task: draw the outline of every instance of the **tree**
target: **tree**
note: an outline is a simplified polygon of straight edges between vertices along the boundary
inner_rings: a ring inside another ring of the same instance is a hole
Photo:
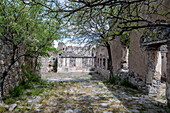
[[[113,34],[115,30],[115,28],[111,22],[115,22],[113,20],[107,19],[108,15],[108,14],[101,12],[103,11],[98,11],[92,10],[91,15],[90,15],[87,13],[83,14],[83,12],[79,12],[74,15],[74,16],[70,21],[70,26],[71,26],[68,32],[71,32],[72,38],[73,36],[72,40],[77,41],[80,43],[86,43],[86,45],[91,45],[102,46],[106,47],[108,52],[109,60],[110,79],[113,77],[113,69],[111,51],[111,46],[110,41],[116,37],[113,37]],[[81,19],[82,15],[87,18],[82,18]]]
[[[4,0],[0,2],[0,40],[10,47],[11,51],[12,50],[8,56],[10,57],[10,60],[7,66],[3,72],[1,77],[0,79],[1,97],[5,96],[4,95],[4,81],[6,77],[10,76],[9,73],[11,69],[21,58],[28,57],[34,57],[38,58],[38,56],[48,56],[48,51],[57,51],[52,46],[53,39],[54,40],[56,40],[60,38],[59,34],[59,30],[60,22],[52,19],[53,15],[52,14],[46,15],[45,14],[45,9],[44,7],[40,5],[36,5],[30,6],[26,4],[19,0]]]
[[[56,15],[60,14],[62,15],[60,19],[66,21],[66,25],[72,19],[76,18],[74,17],[76,16],[80,18],[85,21],[87,15],[87,20],[93,22],[93,18],[92,14],[98,12],[98,11],[103,13],[108,14],[106,18],[111,20],[111,22],[114,21],[113,23],[115,30],[113,34],[112,32],[112,38],[115,38],[116,36],[120,36],[123,34],[127,34],[131,31],[135,31],[142,28],[143,29],[152,29],[156,27],[170,27],[169,19],[170,10],[168,4],[169,6],[169,0],[66,0],[65,5],[61,5],[59,4],[55,1],[54,0],[48,1],[48,4],[40,1],[30,0],[28,0],[27,4],[35,5],[38,4],[46,8],[48,13],[56,14]],[[92,42],[93,38],[91,34],[89,35],[92,37],[89,42]],[[169,105],[170,103],[170,102],[168,98],[167,97],[168,103]],[[78,13],[82,14],[78,16],[77,15]],[[92,28],[91,27],[90,25],[88,29]],[[154,34],[153,37],[156,34],[152,33],[150,34]],[[81,25],[81,20],[80,23]],[[125,38],[127,37],[126,35]]]
[[[168,20],[168,16],[170,13],[168,8],[165,8],[163,12],[161,11],[160,11],[163,5],[165,5],[164,0],[159,1],[151,0],[69,0],[65,2],[65,5],[61,5],[59,4],[55,1],[48,1],[48,4],[44,4],[43,2],[31,0],[27,3],[30,4],[39,4],[43,6],[48,9],[47,13],[59,14],[63,15],[59,18],[65,21],[65,22],[70,24],[73,26],[70,30],[77,29],[76,33],[85,37],[83,41],[94,43],[92,44],[97,43],[102,45],[104,44],[109,50],[109,41],[119,36],[127,38],[128,33],[131,31],[143,28],[147,28],[159,26],[164,26],[169,27],[170,25],[167,20]],[[155,15],[160,17],[159,18],[166,20],[165,21],[161,21],[157,22],[158,21],[154,19],[150,19],[151,15]],[[83,39],[78,36],[77,36],[76,40],[80,40]],[[125,35],[127,36],[122,36]]]

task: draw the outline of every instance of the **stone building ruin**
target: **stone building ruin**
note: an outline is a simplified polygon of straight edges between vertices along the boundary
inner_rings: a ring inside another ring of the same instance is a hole
[[[40,73],[46,73],[54,71],[53,70],[53,65],[55,61],[57,58],[57,54],[51,52],[49,53],[50,57],[42,57],[40,58],[41,68]]]
[[[170,39],[170,28],[163,28],[157,27],[153,29],[151,29],[157,32],[156,38],[145,34],[143,35],[132,32],[130,34],[131,42],[129,46],[129,47],[122,45],[121,41],[118,37],[111,42],[112,58],[113,69],[114,75],[118,75],[120,78],[125,79],[129,81],[140,89],[147,93],[151,96],[155,96],[160,97],[161,95],[165,95],[165,92],[167,92],[167,97],[169,98],[169,92],[168,85],[166,88],[166,84],[169,85],[168,81],[169,73],[170,72],[167,72],[169,64],[168,48],[168,42]],[[102,47],[98,47],[96,50],[96,71],[100,73],[107,78],[108,78],[109,72],[106,68],[102,68],[107,65],[109,61],[107,62],[106,63],[104,59],[108,57],[107,51],[106,48]],[[147,30],[151,33],[153,31]],[[161,34],[159,34],[160,32],[161,29]]]
[[[83,47],[71,46],[67,46],[63,43],[61,41],[58,45],[58,49],[62,51],[60,52],[59,52],[57,56],[58,60],[58,72],[86,72],[93,71],[94,69],[95,59],[93,49],[91,49],[91,48],[87,46]]]

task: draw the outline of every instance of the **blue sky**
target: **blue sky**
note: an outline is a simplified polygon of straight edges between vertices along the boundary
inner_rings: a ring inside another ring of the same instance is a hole
[[[63,2],[66,0],[57,0],[62,3]]]
[[[66,39],[68,38],[56,41],[55,39],[54,44],[56,45],[54,45],[56,49],[58,46],[58,42],[62,41],[63,42],[68,46],[70,45],[75,46],[84,46],[84,44],[80,45],[81,44],[74,44],[68,41],[71,39]],[[61,3],[62,3],[66,0],[57,0]]]

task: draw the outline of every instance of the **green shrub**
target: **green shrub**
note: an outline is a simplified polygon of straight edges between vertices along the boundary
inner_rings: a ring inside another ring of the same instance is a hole
[[[105,79],[106,84],[107,83],[114,84],[118,84],[118,83],[120,80],[121,79],[117,76],[115,76],[110,79]]]
[[[0,113],[6,112],[5,111],[5,107],[1,106],[0,107]]]
[[[139,89],[130,82],[126,80],[124,80],[120,82],[120,85],[123,86],[135,89]]]
[[[10,89],[9,94],[13,97],[18,97],[23,94],[23,86],[19,85],[20,86],[17,86],[11,90]]]
[[[99,72],[95,72],[95,74],[101,74]]]
[[[89,71],[88,75],[92,75],[94,73],[90,72]]]
[[[3,97],[3,102],[6,104],[14,104],[16,101],[15,100],[8,97],[8,99],[6,96],[4,99]]]
[[[34,74],[29,78],[29,82],[30,81],[37,83],[41,81],[41,77],[36,74]]]
[[[44,89],[36,89],[38,88],[34,89],[31,95],[35,95],[33,96],[38,95],[42,93],[43,93]]]
[[[26,94],[27,96],[31,96],[32,94],[32,92],[27,92]]]

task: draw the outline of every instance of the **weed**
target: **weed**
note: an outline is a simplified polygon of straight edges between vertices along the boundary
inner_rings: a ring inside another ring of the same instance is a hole
[[[37,104],[41,104],[42,103],[44,99],[42,97],[39,101],[38,103],[37,101]]]
[[[32,94],[30,95],[36,96],[34,95],[38,95],[42,93],[43,93],[44,89],[36,88],[32,90],[34,91],[30,92]]]
[[[49,95],[48,93],[44,95],[46,99],[47,98],[50,97],[50,93]]]
[[[161,97],[161,99],[164,99],[165,101],[166,97],[166,96],[162,94]]]
[[[127,92],[132,95],[135,95],[137,92],[132,89],[128,88],[125,88],[124,91]]]
[[[18,97],[23,94],[23,86],[16,86],[15,88],[9,91],[9,94],[13,97]]]
[[[27,98],[19,97],[16,99],[25,101],[26,99]]]
[[[92,75],[94,73],[90,72],[89,71],[88,75]]]
[[[130,82],[126,80],[124,80],[120,82],[120,85],[123,86],[128,87],[134,89],[139,89]]]
[[[1,106],[0,107],[0,111],[1,113],[5,112],[5,108]]]
[[[100,88],[103,88],[105,86],[100,86]]]
[[[7,104],[14,104],[16,101],[14,99],[10,98],[3,98],[4,103]]]
[[[95,74],[101,74],[99,72],[95,72]]]
[[[106,100],[106,97],[100,97],[100,100]]]
[[[98,85],[100,83],[98,81],[94,81],[94,83]]]
[[[104,82],[112,84],[118,84],[118,83],[120,79],[118,76],[115,76],[110,79],[105,79]]]
[[[31,96],[32,94],[32,92],[27,92],[26,94],[27,96]]]

